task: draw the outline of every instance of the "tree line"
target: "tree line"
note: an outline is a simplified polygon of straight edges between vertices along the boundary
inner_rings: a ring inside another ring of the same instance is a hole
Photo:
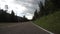
[[[7,11],[1,10],[0,11],[0,22],[25,22],[29,20],[25,17],[26,16],[22,17],[16,16],[13,10],[12,10],[11,14],[7,13]]]
[[[38,4],[40,9],[40,11],[35,10],[34,15],[32,20],[35,20],[37,18],[41,18],[39,17],[45,16],[49,14],[51,14],[58,10],[59,8],[60,10],[60,0],[45,0],[45,5],[42,5],[44,4],[40,1]],[[6,11],[0,10],[0,22],[22,22],[29,21],[24,15],[23,18],[15,15],[13,10],[11,13],[12,14],[8,14]]]
[[[43,5],[43,4],[40,0],[40,3],[38,3],[40,10],[40,11],[35,10],[34,16],[33,20],[34,20],[43,16],[48,16],[46,15],[51,14],[60,9],[60,0],[45,0],[45,5]]]

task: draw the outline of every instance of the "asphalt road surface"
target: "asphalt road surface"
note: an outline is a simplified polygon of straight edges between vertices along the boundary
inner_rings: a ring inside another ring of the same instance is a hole
[[[0,34],[49,34],[49,33],[35,26],[31,23],[30,22],[26,22],[24,23],[7,23],[9,24],[5,23],[0,23]]]

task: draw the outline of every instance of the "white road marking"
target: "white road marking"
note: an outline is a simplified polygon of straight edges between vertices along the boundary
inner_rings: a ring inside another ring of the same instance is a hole
[[[31,22],[29,23],[31,23],[35,26],[51,34],[55,34],[51,32],[35,24]]]

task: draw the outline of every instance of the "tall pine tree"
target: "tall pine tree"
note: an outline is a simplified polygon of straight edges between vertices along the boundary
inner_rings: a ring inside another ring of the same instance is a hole
[[[11,21],[14,22],[15,22],[15,15],[12,9],[11,16]]]
[[[38,15],[37,10],[35,10],[34,15],[32,20],[36,20],[39,16]]]
[[[45,16],[45,12],[44,7],[42,2],[40,0],[39,6],[40,10],[38,14],[39,14],[39,17],[43,16],[44,14]]]

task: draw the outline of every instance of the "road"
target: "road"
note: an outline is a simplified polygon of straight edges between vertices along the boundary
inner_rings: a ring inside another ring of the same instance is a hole
[[[49,33],[33,25],[33,24],[29,22],[26,22],[22,23],[10,23],[12,24],[8,23],[11,25],[1,25],[1,22],[0,25],[0,34],[49,34]],[[6,24],[6,23],[5,22],[5,24]]]

